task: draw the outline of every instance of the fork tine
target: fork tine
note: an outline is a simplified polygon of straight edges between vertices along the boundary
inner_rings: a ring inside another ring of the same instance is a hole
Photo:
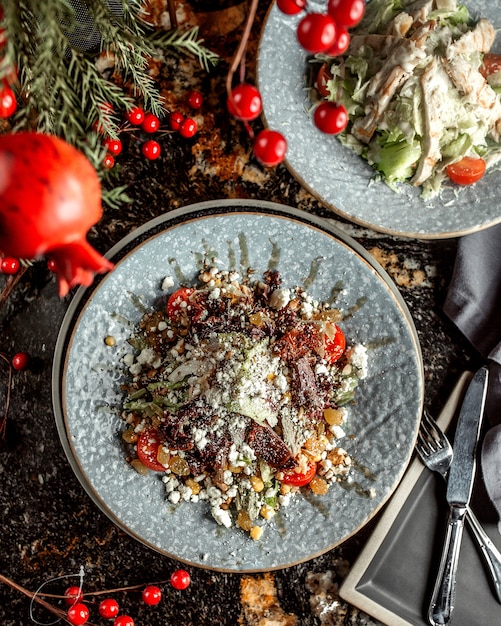
[[[437,451],[439,448],[435,439],[425,436],[420,428],[417,439],[416,448],[420,454],[423,454],[427,456],[432,453]]]

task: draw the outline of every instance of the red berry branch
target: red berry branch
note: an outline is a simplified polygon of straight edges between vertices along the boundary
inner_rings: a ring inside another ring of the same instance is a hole
[[[185,569],[178,569],[172,572],[169,580],[153,583],[123,587],[92,592],[83,592],[83,567],[79,575],[80,585],[71,585],[60,595],[45,593],[41,590],[49,583],[59,579],[67,578],[67,576],[60,577],[43,583],[36,592],[30,591],[0,573],[0,581],[31,599],[30,618],[35,622],[33,615],[33,605],[36,603],[65,622],[73,626],[94,626],[93,622],[89,621],[93,612],[97,612],[98,616],[105,619],[113,619],[113,626],[135,626],[133,617],[121,612],[120,605],[116,598],[112,596],[129,592],[141,591],[141,601],[148,606],[156,606],[162,601],[164,594],[162,587],[169,585],[176,590],[184,590],[191,584],[190,574]],[[58,600],[66,608],[61,608],[47,601],[47,599]],[[98,602],[97,599],[101,596],[107,596]]]

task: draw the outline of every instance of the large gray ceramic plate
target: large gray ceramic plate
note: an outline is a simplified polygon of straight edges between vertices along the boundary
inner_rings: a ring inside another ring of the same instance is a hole
[[[262,35],[258,58],[258,84],[262,95],[264,114],[268,126],[283,133],[288,140],[287,166],[304,187],[335,211],[350,220],[382,232],[420,238],[443,238],[457,236],[482,229],[501,221],[501,188],[499,184],[499,170],[495,168],[476,184],[468,187],[448,186],[438,197],[426,201],[421,198],[419,190],[408,185],[400,185],[400,193],[395,193],[383,182],[375,180],[375,172],[364,160],[348,148],[342,146],[336,137],[326,135],[317,130],[312,121],[310,96],[306,87],[306,54],[297,43],[296,29],[300,16],[283,15],[274,4],[268,15]],[[480,0],[469,3],[473,14],[488,17],[498,29],[501,25],[499,0]],[[310,0],[309,10],[325,11],[326,1]],[[492,51],[501,52],[499,35]]]
[[[116,246],[109,255],[116,263],[115,270],[99,280],[95,288],[78,291],[64,320],[56,350],[53,379],[53,395],[58,429],[70,463],[92,499],[119,526],[150,547],[188,563],[221,570],[238,571],[271,570],[309,559],[335,546],[363,526],[385,502],[396,487],[409,460],[413,448],[422,405],[423,382],[421,356],[412,320],[397,290],[375,261],[355,242],[320,219],[294,209],[271,203],[244,201],[218,201],[174,211],[145,225]],[[334,487],[324,497],[299,497],[268,525],[260,542],[253,542],[244,531],[217,526],[203,503],[172,506],[166,501],[159,475],[140,476],[127,463],[120,442],[121,421],[117,411],[121,401],[122,357],[128,350],[127,340],[145,308],[159,306],[167,297],[160,287],[165,276],[173,276],[176,285],[193,282],[203,258],[216,258],[219,268],[253,268],[261,273],[271,266],[278,267],[287,286],[304,285],[315,298],[328,299],[338,292],[336,304],[347,315],[342,325],[350,341],[365,343],[369,349],[369,376],[358,389],[347,427],[350,436],[345,445],[356,461],[351,489]],[[116,338],[116,346],[110,347],[103,341],[108,334]],[[374,498],[363,494],[374,488]]]

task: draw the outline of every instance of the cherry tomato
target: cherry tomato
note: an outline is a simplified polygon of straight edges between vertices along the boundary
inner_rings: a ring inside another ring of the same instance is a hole
[[[310,13],[301,19],[297,28],[297,38],[301,46],[309,53],[314,54],[324,52],[334,44],[336,36],[336,24],[333,18],[329,15],[318,13]]]
[[[283,473],[283,477],[281,482],[288,485],[300,487],[308,484],[312,480],[316,473],[317,465],[314,461],[310,461],[305,472],[295,472],[294,469],[288,470]]]
[[[120,615],[114,620],[113,625],[114,626],[134,626],[134,622],[133,618],[127,615]]]
[[[348,49],[350,42],[350,35],[346,27],[342,25],[338,25],[336,39],[334,43],[325,53],[331,56],[337,56],[343,54]]]
[[[174,111],[172,112],[171,112],[168,119],[170,128],[175,131],[179,130],[180,126],[184,119],[184,117],[180,112]]]
[[[133,107],[132,109],[126,112],[126,118],[129,122],[129,123],[133,125],[138,126],[142,124],[144,120],[145,114],[143,109],[139,107]]]
[[[104,143],[104,144],[106,148],[109,153],[115,156],[119,155],[122,151],[122,142],[118,139],[107,138]]]
[[[325,356],[327,361],[332,364],[338,360],[343,354],[345,350],[346,346],[346,339],[344,334],[342,330],[335,324],[335,333],[332,339],[327,335],[324,336],[324,340]]]
[[[179,590],[183,590],[187,588],[191,583],[191,579],[190,575],[187,571],[182,569],[178,569],[173,572],[170,578],[170,582],[173,588]]]
[[[255,157],[265,166],[272,167],[276,166],[284,160],[287,149],[287,142],[283,135],[277,131],[266,129],[261,131],[255,139],[253,148]]]
[[[76,626],[80,626],[84,624],[88,621],[89,615],[89,609],[85,604],[81,603],[76,603],[68,609],[67,614],[68,621],[72,624]]]
[[[277,0],[276,4],[278,9],[284,13],[288,15],[294,15],[299,13],[306,8],[307,3],[306,0]]]
[[[143,156],[149,160],[154,160],[160,157],[161,153],[161,148],[159,143],[154,140],[148,140],[142,144],[141,149]]]
[[[325,98],[329,96],[330,92],[327,86],[327,82],[333,78],[327,65],[327,63],[323,63],[320,68],[317,75],[315,84],[320,95]]]
[[[14,92],[12,90],[9,86],[4,84],[0,89],[0,119],[7,119],[13,115],[17,108],[17,103]]]
[[[147,585],[142,592],[142,598],[144,602],[148,605],[152,606],[157,605],[161,601],[162,597],[162,592],[160,588],[156,586],[152,585]]]
[[[455,183],[461,185],[469,185],[476,182],[482,178],[486,170],[486,162],[481,158],[466,157],[461,158],[461,160],[446,167],[446,172],[450,180]]]
[[[137,455],[142,464],[154,471],[165,471],[166,467],[161,464],[157,459],[158,451],[161,444],[162,443],[158,432],[155,428],[151,427],[144,430],[141,434],[137,442]]]
[[[193,90],[188,93],[187,100],[187,104],[193,109],[198,109],[202,106],[203,102],[203,96],[199,91]]]
[[[479,71],[485,79],[490,75],[495,73],[501,71],[501,54],[488,53],[484,55],[482,64],[479,69]]]
[[[239,120],[248,121],[254,120],[259,116],[262,110],[262,99],[259,90],[253,85],[246,83],[242,83],[231,90],[231,96],[227,101],[227,108],[230,114]]]
[[[10,275],[14,275],[19,271],[20,267],[20,262],[18,259],[11,257],[4,257],[1,262],[0,266],[0,270],[3,274]]]
[[[186,138],[192,138],[197,132],[198,128],[197,123],[194,119],[190,118],[186,118],[180,123],[178,131],[180,135]]]
[[[150,133],[155,133],[159,129],[160,125],[160,121],[158,117],[152,113],[146,113],[143,122],[141,123],[141,127],[145,132]]]
[[[192,311],[192,304],[189,297],[196,291],[192,288],[181,287],[171,294],[167,303],[167,314],[172,321],[179,321],[179,319],[185,315],[189,315]]]
[[[81,602],[83,598],[83,594],[82,589],[78,586],[71,586],[66,589],[64,595],[66,604],[71,605]]]
[[[327,8],[328,14],[334,19],[336,23],[344,26],[350,28],[358,24],[361,20],[365,12],[365,4],[364,0],[329,0]]]
[[[13,368],[18,371],[22,371],[26,370],[29,364],[30,358],[27,352],[19,352],[13,356],[11,363]],[[78,590],[80,589],[77,587],[72,587],[69,589]],[[75,601],[75,597],[72,597],[71,603]]]
[[[313,117],[315,125],[319,130],[327,134],[337,134],[341,132],[346,128],[348,121],[348,115],[345,107],[341,104],[329,101],[323,101],[315,109]]]
[[[117,601],[111,598],[108,598],[101,601],[98,607],[98,611],[100,616],[106,619],[112,618],[117,616],[119,611],[119,606]]]

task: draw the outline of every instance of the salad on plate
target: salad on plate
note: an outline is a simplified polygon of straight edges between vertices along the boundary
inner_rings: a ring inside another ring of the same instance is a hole
[[[494,167],[501,157],[501,55],[490,53],[497,34],[494,25],[481,17],[474,19],[466,7],[455,0],[371,0],[367,5],[363,20],[353,29],[348,50],[341,56],[316,55],[313,62],[317,67],[315,85],[320,98],[341,103],[347,110],[349,117],[348,127],[339,135],[341,142],[366,159],[390,186],[403,182],[422,187],[423,197],[432,197],[439,192],[444,181],[449,180],[460,185],[472,184],[480,179],[488,168]]]
[[[303,488],[322,496],[339,481],[348,480],[352,459],[341,443],[348,436],[346,422],[357,385],[367,372],[367,349],[361,344],[349,345],[342,330],[342,313],[328,303],[315,301],[304,289],[283,287],[279,272],[270,270],[258,279],[250,269],[245,276],[206,265],[200,273],[197,286],[174,289],[174,280],[167,276],[162,286],[167,296],[159,306],[145,313],[129,340],[131,348],[123,358],[125,376],[122,414],[125,428],[122,434],[129,462],[140,473],[159,472],[165,485],[166,497],[171,504],[206,502],[215,521],[224,527],[240,527],[258,541],[266,523]]]

